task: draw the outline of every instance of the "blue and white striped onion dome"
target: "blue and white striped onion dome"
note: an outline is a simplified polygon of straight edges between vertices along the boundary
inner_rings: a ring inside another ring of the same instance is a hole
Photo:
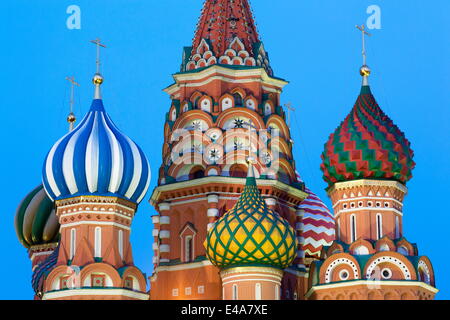
[[[141,149],[128,137],[119,131],[106,112],[101,99],[94,99],[89,111],[76,128],[64,136],[52,147],[47,156],[43,168],[43,186],[51,199],[57,200],[86,195],[119,197],[128,200],[137,204],[141,202],[148,189],[150,180],[150,168],[147,159]]]

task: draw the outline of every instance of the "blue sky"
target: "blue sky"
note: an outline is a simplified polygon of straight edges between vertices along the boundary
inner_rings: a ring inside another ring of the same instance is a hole
[[[204,0],[127,1],[113,0],[37,0],[0,1],[1,75],[0,79],[1,137],[1,194],[4,202],[0,224],[2,251],[0,299],[32,299],[31,266],[25,249],[17,241],[13,225],[15,210],[23,196],[40,183],[42,162],[49,149],[67,130],[66,116],[69,108],[69,87],[64,78],[73,74],[82,86],[77,90],[75,112],[80,120],[89,107],[94,92],[90,80],[95,70],[95,48],[87,41],[99,37],[109,46],[103,53],[103,96],[106,109],[119,128],[136,141],[148,156],[153,172],[151,189],[133,222],[132,240],[135,263],[150,276],[152,268],[152,226],[150,216],[156,212],[147,202],[156,181],[156,174],[161,162],[164,119],[170,105],[169,97],[161,90],[172,83],[171,75],[180,69],[182,46],[190,45]],[[275,75],[290,81],[282,97],[282,103],[291,102],[297,110],[293,124],[296,163],[304,181],[329,204],[319,166],[323,146],[328,137],[350,111],[360,89],[361,42],[355,24],[366,23],[366,7],[376,3],[381,9],[381,29],[373,31],[368,43],[368,64],[374,69],[370,80],[373,93],[382,108],[406,134],[412,144],[417,164],[404,206],[404,233],[409,240],[418,243],[420,253],[429,256],[435,268],[439,299],[450,299],[450,276],[448,269],[447,245],[448,240],[447,205],[449,191],[450,123],[449,86],[450,56],[448,14],[450,7],[449,0],[424,1],[420,0],[345,0],[253,0],[252,4],[262,39],[270,56]],[[66,28],[67,7],[73,4],[81,7],[81,30],[70,30]]]

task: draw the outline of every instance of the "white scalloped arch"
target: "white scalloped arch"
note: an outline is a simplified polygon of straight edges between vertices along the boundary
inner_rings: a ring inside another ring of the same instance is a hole
[[[333,274],[333,270],[338,266],[344,264],[349,265],[352,270],[354,274],[354,279],[358,279],[359,278],[359,274],[358,269],[355,263],[349,259],[347,258],[340,258],[335,260],[330,264],[326,270],[325,275],[325,283],[330,283]]]

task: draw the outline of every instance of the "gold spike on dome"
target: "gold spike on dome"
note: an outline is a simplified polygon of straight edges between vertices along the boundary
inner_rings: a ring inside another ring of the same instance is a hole
[[[281,269],[288,267],[293,261],[296,255],[297,242],[293,228],[277,213],[269,209],[259,193],[253,171],[252,159],[249,159],[248,175],[245,188],[235,206],[216,222],[210,230],[204,243],[208,257],[213,264],[222,269],[243,266],[259,266],[263,265]]]

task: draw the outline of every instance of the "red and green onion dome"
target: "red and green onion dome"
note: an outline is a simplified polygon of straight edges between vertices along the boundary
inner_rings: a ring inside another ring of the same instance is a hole
[[[23,199],[17,209],[15,217],[15,226],[17,237],[24,247],[29,248],[33,246],[57,242],[58,240],[60,224],[59,223],[56,215],[53,201],[48,197],[42,185],[39,185]]]
[[[329,138],[322,156],[322,162],[321,167],[324,179],[330,186],[337,182],[360,179],[378,179],[395,180],[405,184],[412,176],[412,171],[415,166],[413,159],[413,152],[404,134],[381,109],[374,98],[368,85],[363,85],[359,97],[350,113],[336,130]]]
[[[234,207],[222,216],[209,231],[204,244],[207,255],[212,264],[221,269],[226,269],[235,267],[262,266],[284,269],[291,265],[296,256],[297,240],[293,229],[286,220],[277,213],[268,208],[261,196],[257,187],[251,163],[245,187]]]

